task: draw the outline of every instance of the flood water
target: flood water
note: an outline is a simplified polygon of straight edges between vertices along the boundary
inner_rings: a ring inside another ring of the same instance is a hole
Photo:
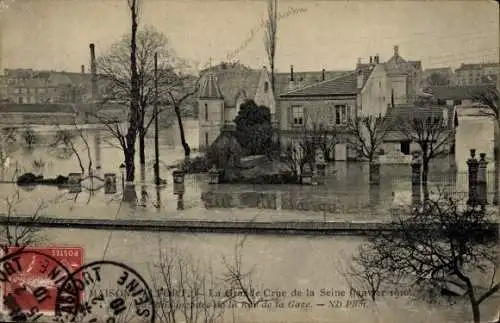
[[[118,167],[123,161],[122,152],[114,146],[112,138],[108,136],[101,144],[102,173],[111,172],[118,174],[117,192],[106,194],[105,189],[90,190],[85,188],[79,193],[73,193],[53,187],[36,187],[22,190],[9,183],[0,184],[0,196],[7,197],[19,191],[19,202],[16,206],[15,215],[29,215],[44,201],[46,206],[42,211],[45,216],[72,218],[211,220],[216,221],[350,221],[389,220],[389,209],[399,199],[404,202],[411,190],[409,165],[382,165],[380,186],[368,186],[368,168],[366,164],[338,162],[328,166],[324,185],[314,186],[280,185],[210,185],[206,175],[188,175],[182,187],[172,185],[172,174],[166,167],[183,158],[183,150],[174,138],[176,129],[162,130],[160,137],[161,175],[169,183],[157,192],[152,185],[152,139],[148,139],[145,183],[136,185],[138,200],[135,206],[120,202],[121,176]],[[247,235],[242,251],[244,270],[254,269],[252,277],[255,288],[264,291],[286,293],[283,299],[283,308],[225,309],[224,322],[374,322],[465,322],[469,317],[469,304],[436,307],[411,301],[406,297],[391,296],[383,299],[377,307],[345,308],[349,300],[349,288],[340,270],[363,240],[359,237],[331,236],[303,236]],[[164,248],[172,248],[190,263],[200,265],[200,272],[206,274],[210,263],[215,276],[220,277],[225,271],[222,258],[233,259],[235,247],[244,236],[235,234],[216,234],[114,231],[71,229],[42,229],[40,244],[82,246],[85,251],[85,262],[104,259],[122,262],[136,269],[153,286],[150,270]],[[13,179],[13,168],[21,172],[31,171],[49,177],[80,171],[76,156],[65,159],[58,158],[43,144],[28,150],[21,147],[12,153],[9,167],[3,172],[3,180]],[[446,161],[440,160],[431,165],[430,187],[444,186],[466,193],[466,175],[450,172]],[[498,299],[494,298],[483,304],[483,320],[490,320],[497,311]],[[187,136],[196,148],[197,128],[188,126]],[[299,304],[310,302],[310,308],[295,308]],[[344,305],[337,308],[329,307],[330,302]],[[294,290],[303,292],[301,296],[291,295]],[[93,140],[89,140],[91,153],[94,153]],[[489,179],[488,190],[492,192],[493,184]],[[338,296],[325,296],[327,291]],[[0,211],[6,212],[5,202]],[[89,131],[88,136],[92,139],[93,132]],[[87,158],[84,150],[81,157]]]

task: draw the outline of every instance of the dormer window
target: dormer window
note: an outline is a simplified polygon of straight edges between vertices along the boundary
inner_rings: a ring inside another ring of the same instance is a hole
[[[264,84],[264,89],[265,93],[267,93],[269,89],[269,82],[266,81]]]

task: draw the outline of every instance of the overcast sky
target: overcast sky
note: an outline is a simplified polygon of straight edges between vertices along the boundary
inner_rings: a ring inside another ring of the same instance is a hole
[[[463,62],[499,61],[499,9],[495,1],[411,1],[303,1],[279,0],[279,11],[288,15],[279,22],[277,66],[280,71],[287,71],[292,63],[297,71],[332,69],[352,69],[360,56],[366,62],[370,55],[380,54],[381,60],[385,60],[392,55],[394,45],[399,45],[401,56],[413,60],[422,60],[424,68],[446,66],[457,67]],[[25,68],[79,71],[82,64],[88,66],[89,56],[88,43],[95,42],[98,56],[122,35],[129,31],[129,17],[125,0],[0,0],[0,6],[1,68]],[[215,63],[224,60],[244,43],[248,43],[235,57],[245,64],[258,68],[267,64],[263,43],[263,29],[259,27],[266,14],[266,1],[158,0],[144,0],[140,25],[153,25],[167,36],[179,56],[205,65],[211,60]]]

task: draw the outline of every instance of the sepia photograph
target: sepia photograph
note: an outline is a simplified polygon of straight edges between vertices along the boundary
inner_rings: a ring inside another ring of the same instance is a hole
[[[371,0],[0,0],[0,322],[164,323],[400,323],[500,323],[500,2],[483,0]]]

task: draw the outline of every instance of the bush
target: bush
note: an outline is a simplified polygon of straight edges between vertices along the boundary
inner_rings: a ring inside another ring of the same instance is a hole
[[[208,172],[209,168],[209,164],[207,160],[204,156],[200,156],[187,160],[183,162],[181,167],[184,172],[190,174],[203,173]]]
[[[68,180],[68,177],[60,175],[55,178],[52,178],[44,179],[44,177],[40,175],[36,175],[32,173],[25,173],[17,178],[17,185],[21,186],[26,185],[34,185],[38,184],[47,185],[62,185],[67,184]]]

